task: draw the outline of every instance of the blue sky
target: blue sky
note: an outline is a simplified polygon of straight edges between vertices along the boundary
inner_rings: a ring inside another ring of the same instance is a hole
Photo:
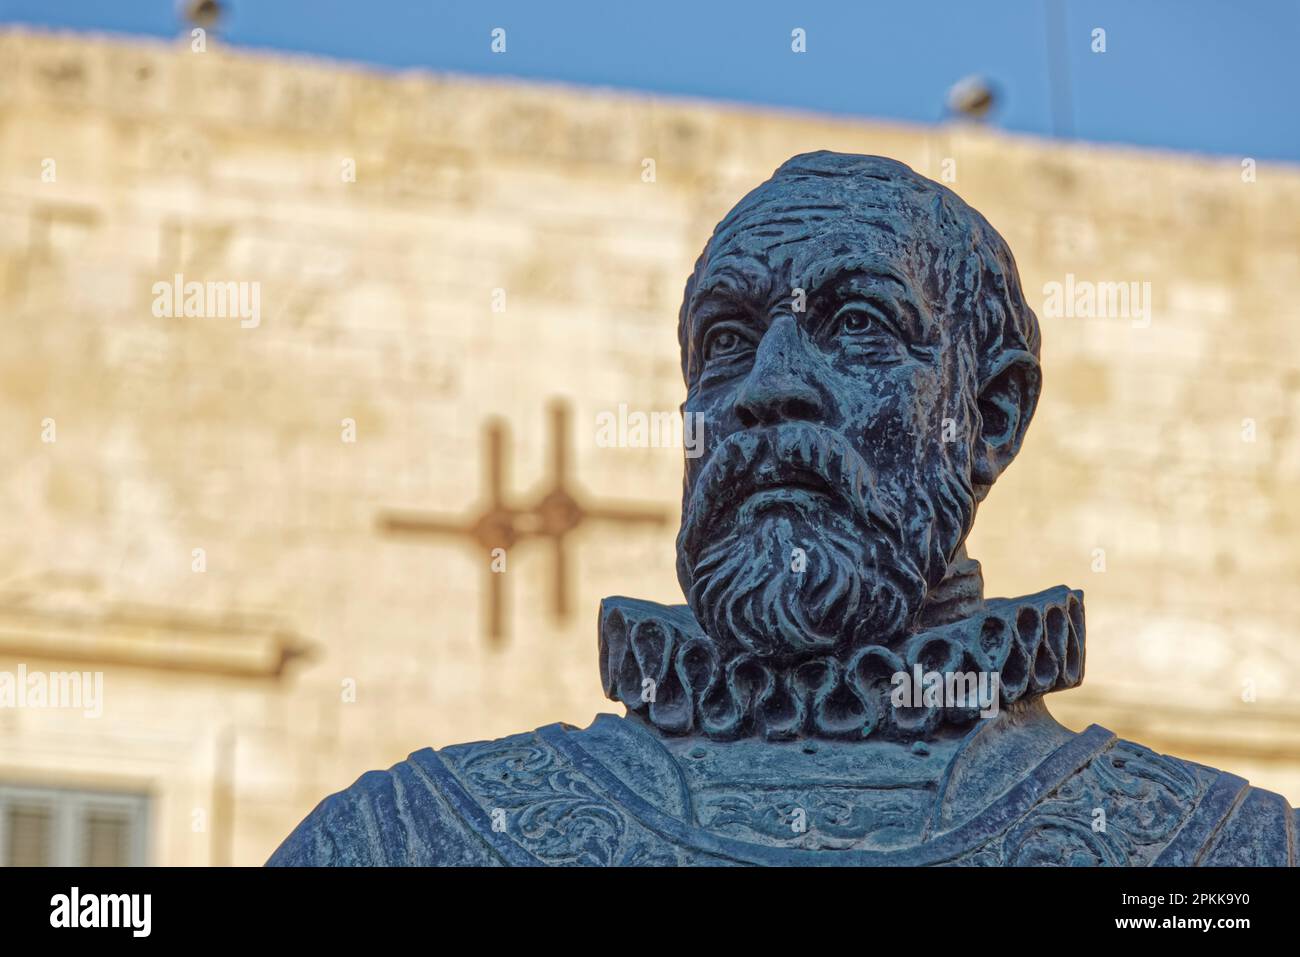
[[[976,72],[993,79],[1002,96],[995,123],[1011,130],[1300,163],[1300,2],[1294,0],[862,0],[855,3],[679,0],[455,2],[432,0],[225,0],[230,13],[221,33],[233,45],[309,53],[381,66],[522,77],[847,114],[930,122],[943,118],[946,91],[959,78]],[[0,0],[0,22],[169,37],[181,30],[175,0]],[[506,53],[492,54],[489,35],[496,26],[506,29]],[[791,53],[791,29],[806,30],[807,53]],[[1106,53],[1091,52],[1092,29],[1106,30]]]

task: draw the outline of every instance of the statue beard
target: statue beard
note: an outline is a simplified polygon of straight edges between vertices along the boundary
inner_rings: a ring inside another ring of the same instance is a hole
[[[973,519],[974,497],[962,471],[944,467],[938,496],[919,494],[911,501],[884,485],[842,434],[810,423],[787,423],[772,428],[735,433],[720,445],[702,471],[684,508],[678,541],[679,573],[690,606],[703,629],[728,656],[743,651],[787,665],[819,655],[843,653],[866,644],[893,645],[908,633],[930,589],[939,582]]]

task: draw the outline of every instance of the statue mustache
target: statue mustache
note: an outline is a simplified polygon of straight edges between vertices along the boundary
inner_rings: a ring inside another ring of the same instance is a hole
[[[841,433],[813,423],[796,422],[732,433],[721,442],[705,464],[689,500],[681,544],[693,553],[703,538],[729,517],[743,517],[746,503],[757,493],[768,490],[822,494],[840,505],[857,524],[869,525],[886,534],[898,536],[903,523],[900,509],[880,487],[875,471]]]

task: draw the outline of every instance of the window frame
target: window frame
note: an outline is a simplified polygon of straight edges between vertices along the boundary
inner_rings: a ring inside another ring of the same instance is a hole
[[[147,794],[84,788],[28,786],[14,783],[0,782],[0,869],[7,866],[9,846],[9,808],[14,805],[29,805],[48,808],[51,813],[50,857],[46,865],[55,867],[88,866],[77,857],[84,852],[88,835],[87,819],[90,812],[101,810],[123,815],[127,822],[126,858],[122,866],[146,866],[148,857],[149,798]]]

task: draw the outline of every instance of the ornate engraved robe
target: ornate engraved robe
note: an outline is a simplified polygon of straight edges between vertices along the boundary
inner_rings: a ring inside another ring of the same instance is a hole
[[[1252,787],[1239,777],[1126,742],[1096,724],[1076,735],[1051,718],[1041,696],[1083,680],[1082,595],[1059,587],[1021,600],[989,600],[975,616],[915,635],[902,649],[868,648],[843,665],[828,660],[779,674],[752,660],[721,662],[712,657],[688,610],[614,598],[602,605],[601,666],[607,694],[629,706],[629,716],[600,715],[586,730],[558,724],[497,740],[418,751],[386,771],[372,771],[320,803],[267,861],[272,865],[1285,865],[1296,864],[1296,814],[1282,796]],[[973,709],[888,707],[887,676],[915,667],[991,669],[1002,676],[999,711],[983,721]]]

